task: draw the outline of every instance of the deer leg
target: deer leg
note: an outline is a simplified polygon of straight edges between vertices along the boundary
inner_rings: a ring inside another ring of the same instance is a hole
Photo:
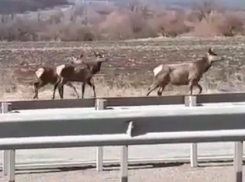
[[[92,87],[94,94],[94,98],[96,98],[96,93],[94,84],[90,81],[92,80],[88,80],[87,83],[90,87]]]
[[[57,88],[59,84],[57,82],[54,86],[53,91],[53,95],[51,99],[55,99],[55,93]]]
[[[64,85],[62,85],[64,84],[60,85],[58,89],[59,93],[61,99],[63,99],[64,91]]]
[[[66,83],[63,78],[60,78],[57,82],[54,87],[53,96],[53,100],[54,98],[54,97],[57,87],[58,89],[58,91],[61,99],[63,99],[63,96],[64,92],[63,94],[64,90],[64,84],[66,84]]]
[[[162,96],[162,93],[165,87],[165,85],[161,85],[157,93],[159,95],[157,96]]]
[[[146,96],[149,96],[150,93],[159,87],[159,84],[155,84],[153,83],[148,89],[148,94],[147,92]],[[159,90],[160,90],[160,89],[159,88]]]
[[[54,95],[56,91],[57,87],[58,89],[59,95],[62,100],[63,98],[64,92],[63,94],[64,88],[64,84],[60,83],[59,83],[57,84],[56,85],[54,89],[53,96],[52,100],[53,98],[54,100]]]
[[[188,85],[189,91],[189,95],[192,95],[193,93],[193,81],[190,81]]]
[[[39,82],[35,82],[34,85],[33,83],[35,91],[35,95],[34,95],[33,99],[38,99],[38,90],[47,84],[48,83],[41,82],[43,81],[37,81]]]
[[[161,74],[160,77],[154,79],[152,84],[148,89],[148,93],[145,95],[147,96],[153,91],[159,87],[160,87],[157,93],[158,96],[161,96],[163,91],[165,87],[169,82],[170,80],[169,81],[169,76],[166,72],[165,74]]]
[[[86,83],[84,81],[82,84],[82,98],[84,98],[84,95]]]
[[[33,99],[38,99],[38,88],[39,82],[36,82],[32,85],[34,85],[34,91],[35,89],[34,93],[35,92]]]
[[[61,99],[63,99],[63,95],[64,85],[63,84],[59,85],[60,84],[55,84],[54,87],[53,91],[53,95],[51,99],[55,99],[55,93],[58,87],[58,91]]]
[[[64,83],[63,84],[63,79],[62,78],[58,78],[57,82],[54,84],[53,95],[51,99],[55,99],[55,94],[58,87],[58,89],[60,97],[61,98],[63,98],[63,96],[61,96],[61,94],[60,90]]]
[[[196,86],[198,87],[199,91],[198,95],[199,94],[201,94],[203,89],[202,90],[202,86],[201,85],[197,83]]]
[[[74,85],[71,84],[71,82],[67,82],[66,85],[72,88],[76,94],[77,98],[79,98],[79,95]]]

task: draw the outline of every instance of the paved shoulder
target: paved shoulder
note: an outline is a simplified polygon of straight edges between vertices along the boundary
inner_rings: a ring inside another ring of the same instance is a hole
[[[132,181],[149,182],[160,182],[164,181],[183,182],[229,182],[233,181],[234,177],[234,172],[232,166],[209,167],[201,167],[193,169],[188,165],[175,166],[158,164],[154,166],[150,165],[142,166],[135,166],[130,168],[129,175],[129,181],[134,182]],[[119,177],[120,173],[117,167],[108,167],[105,171],[101,172],[97,172],[94,168],[90,169],[74,169],[71,171],[64,170],[46,171],[47,172],[40,171],[36,173],[36,171],[30,171],[33,172],[29,174],[25,172],[21,171],[17,171],[16,181],[21,182],[31,182],[35,181],[44,182],[52,182],[56,181],[63,182],[75,182],[79,181],[98,182],[104,181],[109,182],[119,182]],[[0,180],[1,182],[6,181],[6,177],[3,177],[1,173]]]

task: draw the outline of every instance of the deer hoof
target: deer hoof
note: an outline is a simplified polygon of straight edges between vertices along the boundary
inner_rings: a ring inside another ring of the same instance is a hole
[[[159,96],[162,96],[162,93],[161,92],[157,92],[158,97]]]

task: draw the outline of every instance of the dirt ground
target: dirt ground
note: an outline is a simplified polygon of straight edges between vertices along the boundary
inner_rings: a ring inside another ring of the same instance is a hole
[[[234,168],[231,163],[228,165],[219,165],[206,164],[197,168],[192,168],[187,164],[170,164],[164,165],[160,164],[139,166],[131,166],[129,172],[129,177],[128,181],[133,182],[160,182],[164,181],[169,182],[230,182],[234,181]],[[79,181],[88,182],[99,182],[103,181],[110,182],[116,182],[120,181],[120,172],[118,167],[108,167],[102,172],[97,172],[95,168],[87,169],[78,168],[72,169],[58,169],[51,171],[17,171],[16,180],[18,182],[31,182],[35,181],[44,182],[63,182],[75,182]],[[6,182],[6,177],[1,174],[0,177],[0,182]]]
[[[0,87],[1,92],[0,97],[6,99],[32,99],[33,89],[31,85],[35,79],[34,71],[41,65],[58,65],[66,62],[66,58],[72,55],[78,56],[83,52],[85,55],[85,59],[89,60],[93,59],[93,51],[97,51],[109,57],[110,61],[102,65],[102,69],[100,73],[94,77],[96,87],[98,96],[141,96],[145,95],[148,87],[152,81],[152,68],[161,63],[169,63],[182,62],[194,60],[204,55],[209,47],[213,47],[216,53],[226,57],[226,61],[213,65],[211,69],[204,75],[200,83],[203,87],[203,93],[232,92],[243,91],[245,87],[243,83],[245,83],[245,64],[244,60],[245,54],[245,37],[237,37],[233,38],[164,38],[135,40],[112,42],[16,42],[10,43],[4,42],[0,42],[0,62],[1,70],[0,79],[2,83]],[[167,86],[163,95],[187,94],[187,87],[183,86],[179,88]],[[40,99],[47,99],[51,98],[52,91],[50,85],[40,90]],[[75,96],[70,88],[65,88],[65,98],[74,98]],[[92,96],[92,91],[87,85],[86,97]],[[77,85],[79,93],[81,88],[79,83]]]

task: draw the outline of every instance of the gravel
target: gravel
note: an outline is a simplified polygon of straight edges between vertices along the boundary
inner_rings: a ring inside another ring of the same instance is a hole
[[[234,168],[230,162],[229,165],[227,165],[221,163],[217,164],[207,163],[204,165],[200,166],[197,168],[192,168],[187,164],[161,164],[137,166],[129,166],[129,181],[132,182],[191,182],[230,182],[234,181]],[[61,169],[43,171],[17,171],[16,182],[76,182],[80,181],[85,182],[99,182],[103,181],[108,182],[119,182],[120,178],[120,174],[119,167],[118,166],[114,167],[106,167],[103,172],[97,172],[95,168],[85,169],[81,168],[71,169]],[[5,182],[8,180],[0,173],[0,182]]]

